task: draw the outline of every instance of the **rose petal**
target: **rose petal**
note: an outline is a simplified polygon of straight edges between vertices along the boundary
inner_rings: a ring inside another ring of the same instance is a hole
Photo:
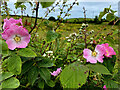
[[[83,57],[87,59],[88,57],[92,55],[92,51],[88,49],[84,49],[83,52]]]
[[[99,62],[103,63],[103,60],[104,56],[99,55],[98,54],[96,58]]]
[[[99,54],[104,55],[105,51],[103,46],[101,45],[97,45],[95,49],[95,51]]]
[[[12,39],[7,39],[6,42],[8,46],[8,47],[10,50],[14,50],[16,47],[16,42]]]
[[[93,63],[97,63],[97,61],[96,57],[89,56],[87,59],[87,62]]]

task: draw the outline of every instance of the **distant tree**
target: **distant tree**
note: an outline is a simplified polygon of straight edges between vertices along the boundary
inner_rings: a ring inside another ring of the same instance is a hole
[[[52,21],[56,21],[55,17],[51,16],[48,20]]]
[[[101,21],[98,19],[98,16],[95,16],[94,21],[94,23],[99,24],[103,23],[102,22],[102,18]]]

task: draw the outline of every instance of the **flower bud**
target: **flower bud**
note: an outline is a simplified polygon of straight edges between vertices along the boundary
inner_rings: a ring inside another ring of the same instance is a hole
[[[93,44],[93,41],[91,41],[90,44]]]
[[[91,30],[92,33],[94,33],[94,30]]]
[[[85,27],[86,26],[84,22],[83,24],[81,25]]]
[[[85,32],[86,32],[86,30],[82,30]]]
[[[90,31],[89,34],[92,34],[92,31]]]
[[[88,24],[86,24],[86,27],[88,27]]]
[[[92,36],[90,39],[91,40],[93,40]]]
[[[79,32],[79,34],[82,34],[82,32]]]

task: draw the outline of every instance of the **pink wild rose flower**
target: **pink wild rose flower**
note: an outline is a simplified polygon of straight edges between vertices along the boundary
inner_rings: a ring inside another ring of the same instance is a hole
[[[3,28],[4,30],[9,28],[11,25],[12,24],[21,24],[22,26],[23,22],[22,24],[22,19],[21,18],[18,20],[14,20],[16,19],[10,18],[8,21],[7,17],[5,20],[4,18],[4,23]]]
[[[99,62],[103,63],[103,60],[104,56],[103,56],[105,52],[103,46],[101,45],[97,45],[95,49],[95,51],[91,51],[90,49],[84,49],[83,52],[83,57],[87,59],[87,62],[93,63],[97,63],[98,60]]]
[[[108,45],[110,44],[106,43],[101,45],[104,47],[105,51],[105,56],[108,57],[112,58],[112,55],[116,55],[116,54],[113,48]]]
[[[31,36],[25,28],[22,27],[24,26],[20,26],[13,24],[11,24],[9,28],[6,30],[5,29],[3,33],[2,34],[2,38],[5,39],[9,49],[12,50],[14,50],[16,48],[23,48],[27,47],[28,43],[29,43],[30,39]]]
[[[107,90],[106,85],[104,85],[103,88],[105,90]]]
[[[54,70],[52,74],[51,72],[51,75],[56,76],[59,74],[60,74],[61,70],[62,71],[61,67],[59,68],[55,71]]]

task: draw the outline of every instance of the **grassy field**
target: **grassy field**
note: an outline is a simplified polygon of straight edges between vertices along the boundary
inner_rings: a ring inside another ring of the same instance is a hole
[[[39,37],[37,38],[41,39],[45,39],[46,33],[46,32],[52,28],[55,28],[57,25],[57,21],[53,21],[45,20],[41,21],[43,20],[39,19],[38,18],[37,25],[38,23],[37,27],[38,28],[33,30],[35,31],[37,30],[37,33],[36,33]],[[70,35],[70,34],[76,32],[74,33],[78,33],[80,28],[82,24],[66,23],[61,23],[59,27],[59,28],[55,31],[61,33],[62,37],[66,37]],[[117,27],[119,26],[115,25],[113,27],[110,25],[105,25],[109,22],[104,22],[101,24],[88,23],[89,25],[90,26],[86,29],[89,31],[93,30],[95,31],[94,35],[95,34],[99,31],[101,30],[101,34],[102,33],[106,35],[111,32],[115,31],[115,30],[119,28]],[[28,30],[29,32],[31,28],[30,29],[30,26],[32,27],[34,24],[35,18],[25,17],[23,17],[23,24]],[[21,17],[17,16],[12,16],[8,17],[8,18],[12,17],[16,19],[18,19]],[[68,19],[67,21],[74,22],[72,21],[76,19]],[[80,21],[84,21],[84,20],[82,17],[81,19],[77,19]],[[25,25],[26,21],[27,19],[27,24],[31,23],[29,24],[31,24],[29,27],[29,25]],[[7,17],[3,17],[2,19],[2,23],[3,23],[3,19]],[[92,20],[88,18],[87,20],[86,18],[87,21]],[[118,36],[115,36],[116,39],[118,39]],[[104,28],[102,27],[107,26]]]

